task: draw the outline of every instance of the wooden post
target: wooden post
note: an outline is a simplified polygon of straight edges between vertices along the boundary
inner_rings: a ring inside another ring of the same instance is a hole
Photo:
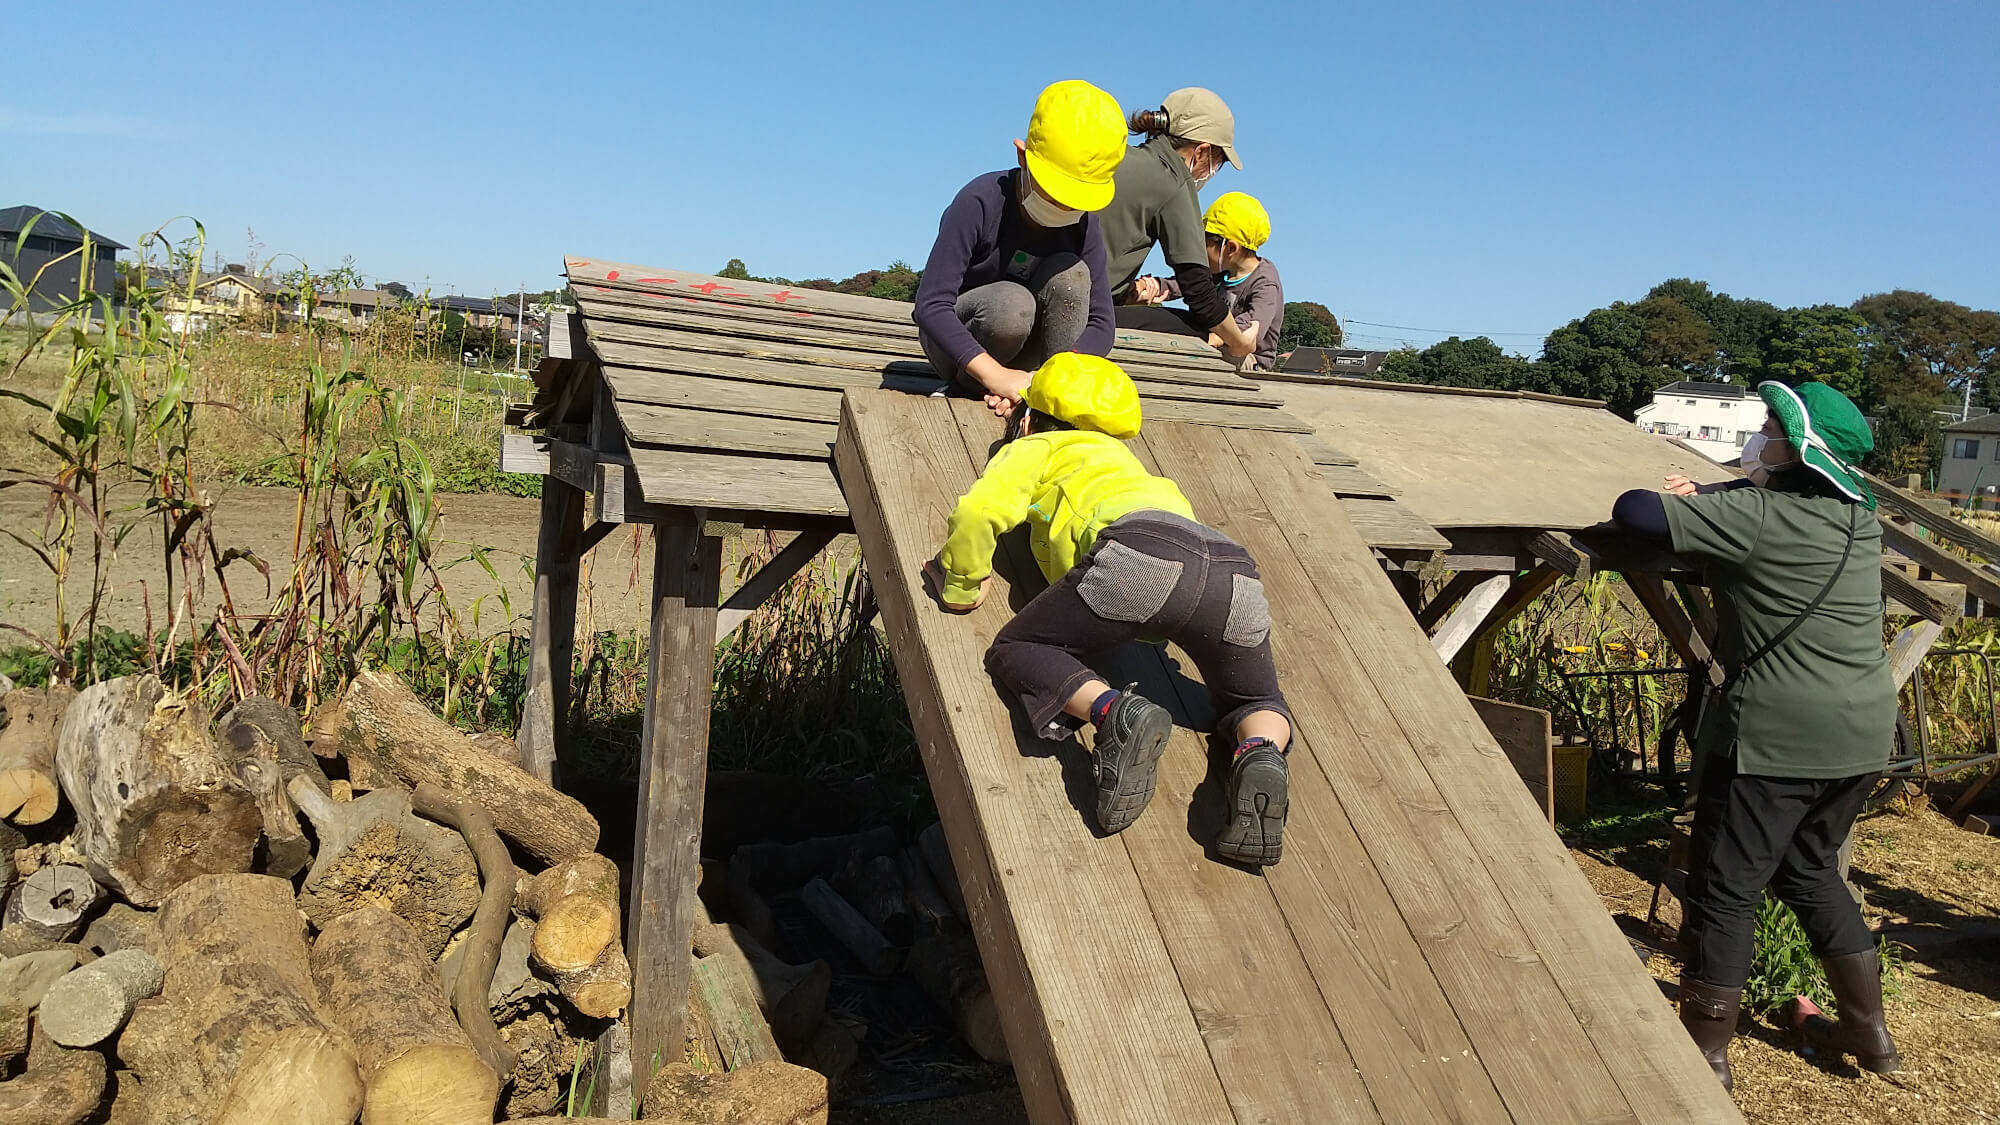
[[[678,511],[679,520],[657,524],[647,704],[643,724],[641,767],[627,941],[633,971],[632,1056],[635,1073],[652,1074],[656,1058],[663,1064],[680,1060],[691,971],[691,951],[712,690],[722,540],[703,533],[704,513],[696,509]]]
[[[553,476],[543,475],[533,597],[528,685],[517,739],[524,769],[553,784],[557,781],[558,748],[566,734],[564,727],[574,652],[574,638],[585,499],[583,491]]]

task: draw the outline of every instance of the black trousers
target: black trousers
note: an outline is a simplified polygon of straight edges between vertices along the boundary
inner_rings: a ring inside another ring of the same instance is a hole
[[[1268,605],[1255,564],[1244,548],[1214,529],[1171,513],[1145,510],[1121,518],[1102,530],[1088,555],[1020,611],[998,634],[986,657],[987,669],[1020,700],[1032,728],[1044,739],[1065,739],[1080,724],[1061,710],[1070,696],[1097,675],[1080,659],[1141,637],[1172,640],[1193,660],[1215,703],[1218,730],[1230,731],[1243,716],[1265,709],[1291,717],[1279,688],[1270,649]]]
[[[1826,958],[1871,950],[1876,945],[1840,875],[1837,856],[1878,774],[1836,779],[1798,779],[1738,774],[1734,755],[1704,761],[1693,826],[1682,941],[1687,950],[1686,973],[1689,979],[1720,988],[1742,988],[1752,961],[1756,909],[1766,888],[1795,912],[1816,953]]]

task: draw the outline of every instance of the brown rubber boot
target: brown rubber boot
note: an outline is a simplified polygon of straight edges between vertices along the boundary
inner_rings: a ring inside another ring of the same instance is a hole
[[[1877,952],[1873,950],[1822,960],[1837,1006],[1837,1021],[1818,1015],[1807,1016],[1800,1029],[1806,1044],[1814,1050],[1829,1055],[1853,1055],[1861,1068],[1876,1073],[1890,1073],[1900,1069],[1899,1053],[1886,1027],[1880,981],[1881,967]]]
[[[1681,1022],[1726,1091],[1734,1085],[1728,1058],[1728,1048],[1737,1026],[1742,990],[1718,988],[1683,977],[1680,987],[1680,1008]]]

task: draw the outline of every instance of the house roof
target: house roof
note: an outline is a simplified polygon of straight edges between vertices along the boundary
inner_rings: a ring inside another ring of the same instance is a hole
[[[1755,392],[1751,388],[1736,384],[1705,381],[1682,380],[1657,388],[1654,392],[1656,399],[1660,396],[1689,396],[1739,400],[1753,396]]]
[[[129,249],[125,245],[94,232],[88,232],[53,212],[29,204],[0,209],[0,234],[12,236],[17,235],[32,222],[32,234],[54,239],[81,243],[87,233],[92,243],[115,250]]]
[[[393,302],[394,298],[378,290],[370,289],[352,289],[320,295],[320,304],[336,304],[354,308],[370,308],[379,307],[387,302]]]
[[[1378,372],[1387,356],[1388,352],[1350,349],[1314,347],[1299,347],[1281,357],[1280,370],[1296,374],[1318,374],[1357,378],[1371,378]]]
[[[2000,433],[2000,413],[1989,413],[1945,426],[1943,431],[1954,434],[1973,434]]]
[[[246,273],[227,271],[221,273],[208,275],[196,283],[196,288],[204,288],[227,281],[234,283],[262,294],[271,294],[277,290],[277,282],[270,278],[252,276]]]

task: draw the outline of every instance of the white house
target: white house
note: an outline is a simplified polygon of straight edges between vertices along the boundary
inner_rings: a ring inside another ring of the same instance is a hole
[[[1987,414],[1944,426],[1945,445],[1937,485],[1938,491],[1958,495],[1969,495],[1975,492],[1989,496],[2000,490],[2000,414]]]
[[[1651,403],[1636,410],[1635,422],[1647,432],[1677,437],[1718,463],[1736,461],[1749,437],[1763,427],[1767,407],[1751,388],[1727,383],[1681,381],[1656,389]]]

